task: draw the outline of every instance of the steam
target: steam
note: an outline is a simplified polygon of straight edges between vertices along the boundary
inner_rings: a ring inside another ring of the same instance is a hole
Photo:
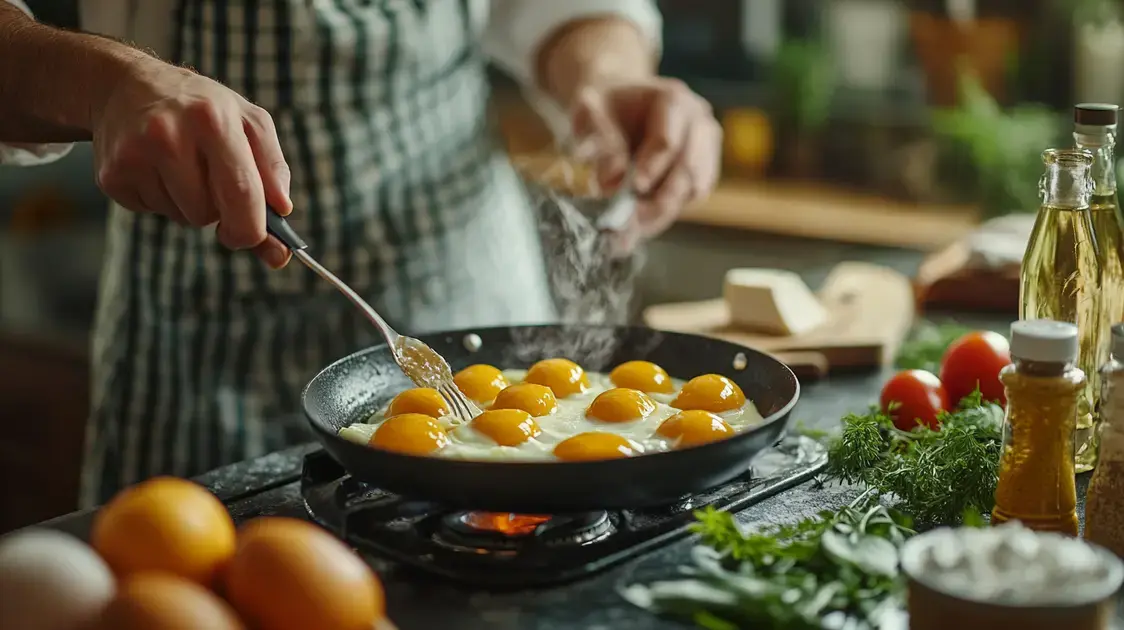
[[[553,356],[570,358],[591,370],[601,370],[609,366],[622,342],[613,327],[628,324],[631,316],[636,279],[644,265],[644,251],[640,245],[627,256],[615,256],[610,247],[610,235],[598,230],[593,221],[611,205],[611,196],[573,194],[572,177],[564,177],[567,190],[538,181],[541,176],[527,182],[528,195],[536,206],[549,283],[562,327],[551,331],[531,328],[515,332],[512,352],[518,361],[525,362]],[[564,165],[555,165],[559,169],[570,169]]]

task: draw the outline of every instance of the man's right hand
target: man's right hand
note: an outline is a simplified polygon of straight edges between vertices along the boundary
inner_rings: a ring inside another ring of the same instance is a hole
[[[291,253],[276,239],[266,235],[266,203],[285,216],[292,210],[289,194],[290,175],[270,114],[219,83],[195,73],[148,58],[139,59],[109,92],[105,102],[91,112],[97,184],[106,194],[131,211],[160,213],[182,224],[203,227],[217,222],[218,241],[233,250],[250,249],[271,267],[280,268],[288,262]]]

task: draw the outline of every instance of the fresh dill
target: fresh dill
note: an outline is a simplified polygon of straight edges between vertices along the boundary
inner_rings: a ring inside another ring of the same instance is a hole
[[[1002,435],[1002,408],[992,403],[983,402],[977,391],[963,400],[957,410],[940,414],[940,430],[934,431],[922,426],[908,432],[895,428],[890,417],[873,408],[867,414],[850,414],[844,418],[842,432],[829,441],[827,477],[848,483],[861,484],[896,501],[897,508],[924,524],[958,524],[963,522],[965,513],[987,513],[993,508]]]
[[[731,514],[709,508],[695,513],[699,521],[692,527],[705,545],[695,549],[694,562],[685,579],[631,587],[624,592],[628,600],[656,612],[691,620],[699,627],[716,630],[756,627],[784,630],[810,630],[831,627],[865,630],[879,627],[881,617],[901,606],[904,587],[898,568],[898,551],[911,533],[909,520],[879,504],[873,493],[866,493],[849,506],[837,511],[827,511],[792,524],[770,526],[754,533],[743,533]]]

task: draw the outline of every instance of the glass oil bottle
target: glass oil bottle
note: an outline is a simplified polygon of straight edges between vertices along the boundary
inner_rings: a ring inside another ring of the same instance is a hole
[[[1018,321],[1012,324],[1010,346],[1013,363],[1003,368],[1000,375],[1007,397],[997,486],[991,524],[996,525],[1012,520],[1018,520],[1031,529],[1077,535],[1074,433],[1078,405],[1087,381],[1086,374],[1074,364],[1079,355],[1079,331],[1075,324],[1042,319]]]
[[[1091,479],[1086,498],[1085,517],[1085,538],[1114,552],[1124,558],[1124,324],[1116,324],[1112,328],[1111,357],[1101,370],[1102,382],[1100,414],[1102,420],[1098,465]]]
[[[1094,156],[1091,174],[1093,188],[1090,203],[1090,213],[1096,238],[1101,251],[1102,275],[1102,307],[1106,312],[1105,327],[1124,320],[1124,228],[1124,218],[1121,214],[1116,183],[1116,163],[1114,149],[1119,107],[1111,104],[1085,103],[1074,107],[1074,140],[1078,148],[1089,150]],[[1079,468],[1093,467],[1096,463],[1098,450],[1095,446],[1101,436],[1099,404],[1094,417],[1095,430],[1092,436],[1094,443],[1083,451],[1079,448]],[[1112,334],[1105,330],[1102,340],[1107,344]]]
[[[1079,351],[1076,364],[1088,377],[1078,403],[1075,443],[1076,470],[1082,473],[1095,467],[1097,439],[1095,406],[1099,395],[1098,370],[1107,357],[1106,337],[1108,326],[1107,312],[1102,308],[1102,257],[1090,215],[1092,153],[1083,149],[1048,149],[1042,154],[1046,172],[1039,184],[1042,201],[1024,256],[1020,273],[1020,320],[1048,319],[1076,324],[1079,332]]]

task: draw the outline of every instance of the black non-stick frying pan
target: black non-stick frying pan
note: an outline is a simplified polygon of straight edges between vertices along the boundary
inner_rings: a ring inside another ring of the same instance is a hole
[[[604,372],[627,360],[647,360],[663,367],[672,377],[684,379],[707,373],[723,374],[738,384],[766,421],[731,438],[696,447],[622,459],[585,462],[491,462],[412,456],[366,447],[339,437],[339,429],[363,420],[412,384],[399,370],[385,345],[375,346],[339,360],[314,377],[301,397],[306,415],[323,446],[354,477],[388,491],[457,508],[524,513],[566,513],[604,509],[635,508],[669,504],[686,495],[717,486],[745,472],[755,454],[776,442],[799,395],[799,383],[783,363],[765,354],[721,340],[635,327],[526,326],[467,330],[419,337],[448,360],[454,371],[479,362],[505,369],[526,368],[538,360],[563,355],[591,371]],[[479,347],[465,341],[470,334],[479,336]]]

